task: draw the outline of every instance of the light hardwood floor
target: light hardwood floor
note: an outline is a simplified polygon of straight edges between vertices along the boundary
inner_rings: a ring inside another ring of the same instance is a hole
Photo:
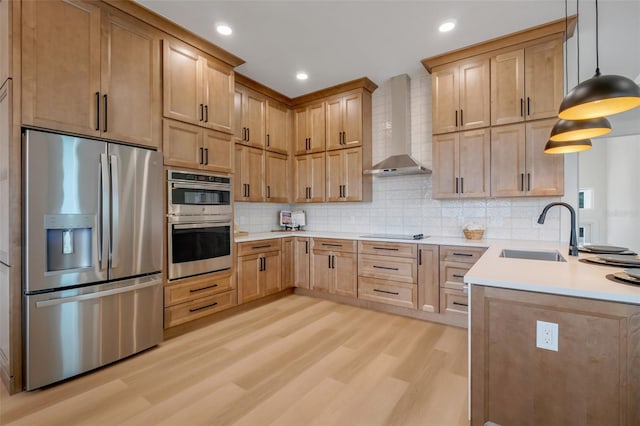
[[[51,425],[87,424],[164,425],[414,425],[467,425],[467,334],[466,330],[363,309],[299,295],[291,295],[167,341],[155,348],[94,372],[42,390],[8,396],[3,386],[0,392],[0,424]]]

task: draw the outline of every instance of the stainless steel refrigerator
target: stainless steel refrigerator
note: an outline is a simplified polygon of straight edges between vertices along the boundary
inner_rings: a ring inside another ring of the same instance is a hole
[[[163,297],[162,284],[163,212],[162,199],[162,155],[155,151],[96,140],[26,129],[23,136],[24,251],[23,288],[25,363],[25,389],[31,390],[94,369],[155,345],[162,340]]]

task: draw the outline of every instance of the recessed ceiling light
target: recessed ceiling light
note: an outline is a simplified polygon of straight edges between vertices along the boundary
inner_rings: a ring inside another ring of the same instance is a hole
[[[216,29],[219,34],[227,36],[232,34],[232,30],[231,27],[225,24],[218,24],[216,27]]]
[[[450,20],[443,22],[439,27],[439,31],[442,32],[448,32],[454,29],[456,25],[456,21],[454,20]]]
[[[299,80],[307,80],[308,78],[308,74],[304,72],[299,72],[296,74],[296,78]]]

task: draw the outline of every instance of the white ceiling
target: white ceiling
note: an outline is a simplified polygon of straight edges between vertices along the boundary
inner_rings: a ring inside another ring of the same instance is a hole
[[[237,71],[289,97],[293,97],[365,76],[380,84],[393,75],[425,71],[419,61],[425,58],[564,17],[564,0],[386,1],[309,1],[305,0],[273,1],[136,0],[141,4],[245,60]],[[600,0],[600,65],[603,73],[625,75],[633,79],[640,71],[640,0]],[[594,0],[581,0],[580,4],[581,46],[581,80],[590,77],[595,69]],[[451,33],[440,34],[436,28],[444,19],[456,18],[458,25]],[[227,22],[235,32],[227,38],[216,33],[216,22]],[[299,69],[309,73],[309,79],[303,82],[297,81],[294,76]],[[575,76],[575,55],[570,52],[570,70]],[[575,0],[569,0],[569,15],[576,12]]]

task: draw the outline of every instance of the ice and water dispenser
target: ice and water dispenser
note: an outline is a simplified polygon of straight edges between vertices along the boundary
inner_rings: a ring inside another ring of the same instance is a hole
[[[92,245],[95,222],[95,215],[72,214],[57,214],[55,215],[45,215],[47,272],[65,271],[92,267]]]

